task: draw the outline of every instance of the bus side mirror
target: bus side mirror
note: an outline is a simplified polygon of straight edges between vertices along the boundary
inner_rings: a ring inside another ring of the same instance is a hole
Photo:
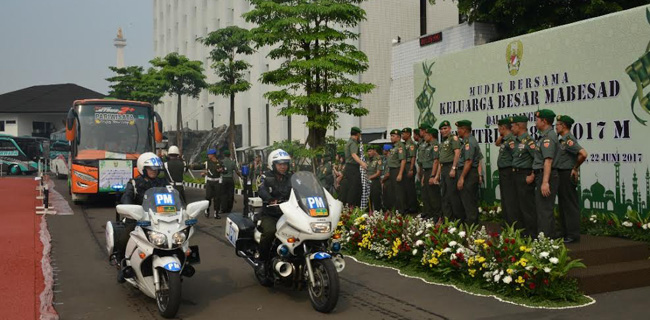
[[[162,142],[163,138],[162,130],[163,126],[162,121],[160,115],[156,112],[154,112],[155,121],[154,121],[155,141],[158,142]]]
[[[66,123],[66,140],[67,140],[71,142],[75,140],[76,136],[76,120],[77,116],[76,113],[72,107],[67,114]]]

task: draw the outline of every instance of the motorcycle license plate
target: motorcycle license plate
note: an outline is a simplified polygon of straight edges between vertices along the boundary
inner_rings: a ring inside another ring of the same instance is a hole
[[[235,224],[232,220],[228,219],[227,218],[226,233],[226,237],[230,243],[234,246],[236,246],[236,242],[238,238],[238,234],[239,230],[237,224]]]

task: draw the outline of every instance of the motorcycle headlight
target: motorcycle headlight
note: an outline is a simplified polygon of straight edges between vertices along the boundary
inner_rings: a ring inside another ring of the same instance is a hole
[[[148,236],[150,241],[154,246],[161,247],[165,246],[167,242],[167,236],[163,234],[158,232],[152,231],[148,231]]]
[[[184,230],[176,232],[172,236],[172,242],[173,244],[178,246],[183,244],[186,240],[187,238],[187,236]]]
[[[331,229],[331,222],[313,222],[311,223],[310,224],[311,228],[314,233],[329,233]]]

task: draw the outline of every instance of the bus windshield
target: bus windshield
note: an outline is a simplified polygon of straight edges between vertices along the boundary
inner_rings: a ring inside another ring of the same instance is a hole
[[[78,113],[79,117],[79,130],[77,151],[90,150],[100,150],[108,152],[126,154],[139,154],[153,150],[153,141],[150,131],[151,112],[150,108],[142,106],[124,105],[100,105],[80,105]]]

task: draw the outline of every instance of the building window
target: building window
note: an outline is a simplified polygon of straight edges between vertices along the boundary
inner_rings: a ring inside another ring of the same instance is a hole
[[[32,136],[49,138],[50,134],[55,131],[54,128],[53,124],[49,122],[45,122],[33,121],[33,129]]]
[[[4,132],[5,130],[5,121],[0,121],[0,132]]]

